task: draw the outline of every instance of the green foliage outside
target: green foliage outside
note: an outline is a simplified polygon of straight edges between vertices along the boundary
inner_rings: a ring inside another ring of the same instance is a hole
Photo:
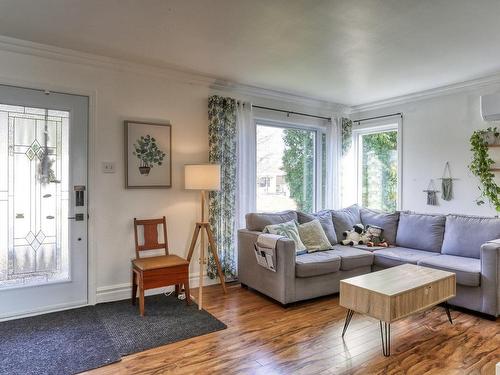
[[[362,202],[363,206],[389,211],[396,211],[397,203],[397,131],[370,134],[363,137],[363,164],[362,177],[363,181]],[[296,202],[298,210],[309,212],[314,211],[314,133],[296,129],[285,129],[283,138],[285,146],[283,157],[283,169],[286,174],[285,178],[290,190],[290,196]],[[322,160],[324,168],[326,160]]]
[[[298,210],[309,212],[314,211],[314,194],[313,190],[314,184],[314,134],[313,132],[296,129],[285,129],[283,138],[285,146],[282,162],[283,162],[283,169],[286,174],[285,179],[290,189],[290,196],[296,202]]]
[[[362,202],[363,206],[379,209],[386,211],[395,211],[397,204],[397,168],[398,168],[396,156],[397,150],[397,131],[377,133],[363,136],[363,162],[362,177],[363,181],[362,188]]]

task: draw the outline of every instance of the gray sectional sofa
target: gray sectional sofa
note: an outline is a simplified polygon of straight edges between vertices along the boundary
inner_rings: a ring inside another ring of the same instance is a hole
[[[238,231],[238,275],[242,285],[246,285],[284,304],[339,292],[339,280],[406,263],[410,263],[455,272],[457,282],[457,295],[449,303],[496,317],[500,315],[500,219],[460,215],[431,215],[408,212],[387,213],[361,208],[355,205],[341,210],[326,210],[313,214],[290,211],[275,213],[253,213],[246,215],[247,228]],[[303,223],[317,218],[333,246],[331,250],[296,255],[294,241],[280,238],[276,248],[276,272],[272,272],[258,265],[254,253],[254,244],[266,225],[282,223],[292,220]],[[337,244],[342,238],[342,233],[358,223],[382,226],[386,238],[393,247],[371,251]]]

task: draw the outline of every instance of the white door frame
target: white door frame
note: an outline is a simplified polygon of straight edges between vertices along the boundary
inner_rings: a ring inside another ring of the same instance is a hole
[[[97,129],[96,113],[97,109],[97,90],[91,90],[84,88],[69,87],[47,83],[27,81],[0,76],[0,84],[14,86],[27,89],[44,90],[66,94],[85,96],[89,98],[88,119],[88,149],[87,172],[88,178],[87,183],[88,187],[87,196],[87,212],[89,216],[87,227],[88,236],[87,245],[88,262],[87,267],[87,305],[95,305],[97,300],[97,274],[96,243],[94,218],[97,213],[97,206],[94,205],[93,195],[96,190],[96,160],[95,149]],[[17,316],[16,318],[40,314],[36,312]],[[43,311],[45,313],[65,309],[66,308]]]

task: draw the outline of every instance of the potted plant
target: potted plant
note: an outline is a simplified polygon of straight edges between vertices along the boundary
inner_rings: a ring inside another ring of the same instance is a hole
[[[469,168],[473,174],[479,178],[481,185],[478,187],[482,195],[476,201],[478,205],[484,204],[486,199],[494,206],[496,210],[500,212],[500,188],[495,181],[495,175],[492,170],[495,163],[495,161],[490,157],[488,145],[494,144],[500,138],[500,133],[496,127],[494,128],[491,127],[486,129],[475,131],[470,139],[473,154],[473,158]]]
[[[497,128],[490,127],[482,131],[482,136],[487,145],[495,145],[500,143],[500,133]]]
[[[133,144],[135,151],[132,153],[139,159],[140,163],[139,170],[140,174],[145,176],[149,175],[151,169],[156,165],[161,166],[164,158],[166,155],[163,151],[159,149],[156,143],[156,139],[147,134],[146,136],[142,136]]]

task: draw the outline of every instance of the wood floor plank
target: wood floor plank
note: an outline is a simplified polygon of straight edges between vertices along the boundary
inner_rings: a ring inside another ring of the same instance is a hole
[[[355,314],[344,340],[341,336],[346,310],[339,305],[338,296],[332,296],[305,302],[286,308],[253,291],[241,288],[237,285],[228,285],[228,292],[225,296],[217,285],[204,288],[204,308],[227,325],[228,329],[175,343],[125,357],[121,362],[88,372],[93,375],[125,374],[253,374],[257,375],[314,374],[328,375],[337,374],[494,374],[496,362],[500,362],[500,319],[493,321],[462,312],[452,311],[454,325],[450,324],[442,307],[437,307],[394,323],[391,327],[392,338],[391,357],[382,357],[378,320]],[[195,289],[191,294],[198,295]]]

